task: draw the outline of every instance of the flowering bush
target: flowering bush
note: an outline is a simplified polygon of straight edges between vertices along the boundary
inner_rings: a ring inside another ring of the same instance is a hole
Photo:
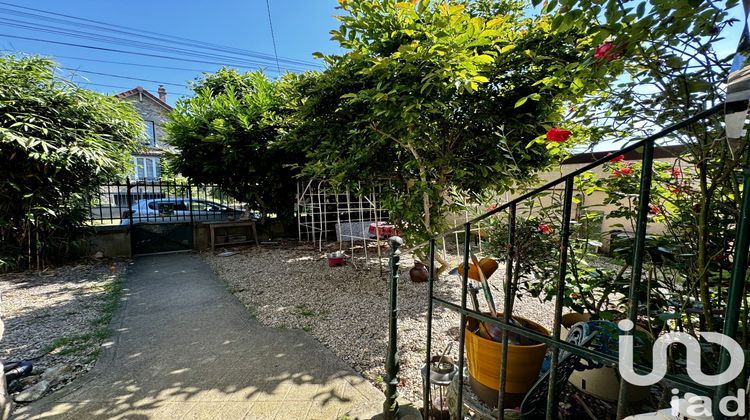
[[[564,142],[568,140],[572,134],[572,132],[568,130],[560,128],[552,128],[547,131],[546,136],[546,140],[553,142]]]
[[[595,49],[594,58],[600,60],[613,61],[621,57],[622,53],[622,49],[615,46],[614,42],[608,41],[600,45]]]

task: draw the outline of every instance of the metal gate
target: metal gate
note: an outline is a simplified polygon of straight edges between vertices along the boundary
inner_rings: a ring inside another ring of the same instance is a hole
[[[138,255],[158,253],[184,251],[193,249],[193,224],[190,222],[158,222],[156,223],[139,223],[131,226],[130,234],[131,238],[132,251],[134,255]]]
[[[204,222],[239,219],[243,212],[243,204],[228,198],[217,185],[193,185],[187,182],[127,180],[100,186],[99,197],[90,199],[90,225],[126,225],[129,232],[131,251],[133,255],[186,251],[194,248],[194,233],[198,224]]]

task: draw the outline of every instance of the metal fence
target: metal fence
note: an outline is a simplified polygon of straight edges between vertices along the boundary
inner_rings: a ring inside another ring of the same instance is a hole
[[[213,221],[238,219],[245,210],[245,204],[227,195],[217,185],[196,185],[186,181],[132,181],[127,178],[123,181],[117,181],[100,186],[98,194],[90,197],[88,201],[88,225],[112,225],[136,223],[160,223]]]
[[[430,365],[433,354],[432,344],[433,340],[432,323],[436,305],[460,313],[458,361],[458,372],[463,372],[466,365],[464,347],[467,322],[471,319],[502,328],[502,345],[507,347],[511,333],[549,345],[552,354],[547,378],[535,385],[535,395],[526,395],[532,406],[528,418],[556,419],[558,410],[558,397],[567,378],[558,376],[562,370],[563,356],[572,354],[592,360],[604,366],[617,367],[619,362],[617,356],[561,340],[561,323],[568,254],[568,244],[575,177],[586,171],[606,163],[611,158],[603,157],[543,186],[520,196],[482,215],[437,236],[416,248],[427,246],[429,253],[429,266],[434,268],[437,244],[461,231],[467,239],[477,223],[490,217],[507,217],[509,226],[516,227],[516,209],[523,201],[560,186],[564,186],[564,205],[560,219],[562,223],[559,267],[554,304],[553,335],[548,336],[530,328],[512,323],[511,282],[505,281],[503,312],[501,318],[495,318],[467,307],[468,269],[461,276],[461,302],[452,302],[436,295],[433,286],[437,276],[436,270],[430,270],[428,290],[426,366]],[[636,291],[640,290],[651,188],[651,176],[655,141],[675,131],[703,120],[722,111],[725,105],[721,104],[623,149],[621,153],[643,148],[641,182],[637,212],[637,225],[632,259],[628,301],[628,318],[635,326],[640,302]],[[746,276],[750,229],[750,173],[746,171],[743,190],[744,197],[734,252],[733,265],[723,327],[723,335],[735,337],[738,327],[743,286]],[[696,383],[682,375],[667,373],[663,380],[679,389],[710,396],[719,402],[727,393],[727,386],[709,387]],[[499,407],[497,418],[504,419],[504,399],[507,395],[505,374],[508,363],[506,352],[502,352],[500,375],[497,394]],[[465,401],[464,375],[458,374],[457,407],[451,418],[462,418],[459,411]],[[624,380],[620,382],[617,417],[622,418],[626,411],[628,386]],[[516,239],[515,228],[508,231],[510,247],[507,252],[507,261],[513,262]],[[464,240],[463,267],[470,267],[471,241]],[[723,350],[717,371],[724,371],[729,363],[728,353]],[[425,381],[423,407],[429,407],[430,395],[429,381]],[[638,365],[634,368],[640,374],[651,372],[648,367]],[[506,265],[506,278],[511,278],[513,264]],[[394,358],[396,350],[393,345],[389,349],[388,361]],[[389,389],[387,400],[392,400],[394,389]],[[398,410],[397,404],[388,410],[393,414]],[[391,264],[396,267],[398,259],[392,258]],[[395,377],[395,373],[389,371],[388,379]],[[527,400],[520,406],[524,411]]]

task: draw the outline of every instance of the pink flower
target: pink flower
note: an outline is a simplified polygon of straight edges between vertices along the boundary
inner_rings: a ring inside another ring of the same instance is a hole
[[[552,230],[550,226],[546,224],[542,223],[541,222],[538,226],[538,232],[545,234],[549,234],[552,233]]]
[[[678,167],[673,167],[671,170],[671,176],[674,178],[679,178],[682,174],[681,169]]]
[[[546,134],[546,140],[554,142],[564,142],[572,135],[571,131],[560,128],[555,127],[548,130]]]
[[[617,49],[614,44],[610,41],[606,41],[595,49],[594,58],[599,59],[599,60],[604,59],[608,61],[612,61],[618,59],[621,55],[621,50]]]

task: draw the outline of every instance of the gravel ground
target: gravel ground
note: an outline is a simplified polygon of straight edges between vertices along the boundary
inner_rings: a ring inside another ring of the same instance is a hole
[[[35,374],[46,370],[59,372],[52,377],[48,373],[50,386],[47,392],[61,388],[72,380],[91,369],[99,352],[99,345],[109,334],[108,325],[119,295],[119,274],[123,272],[126,264],[119,261],[96,261],[77,265],[64,266],[39,272],[10,273],[0,275],[0,292],[2,296],[2,318],[5,324],[5,331],[0,344],[0,359],[5,361],[32,360]],[[41,376],[33,376],[24,381],[25,389],[41,380]]]
[[[312,246],[292,242],[273,248],[246,248],[229,257],[204,254],[216,273],[227,283],[229,288],[262,323],[275,327],[302,329],[315,337],[382,390],[388,334],[388,320],[387,259],[383,259],[382,278],[377,258],[371,259],[366,267],[364,258],[355,258],[354,263],[341,267],[328,268],[324,254]],[[410,401],[422,401],[422,381],[419,371],[424,362],[426,346],[427,283],[411,283],[408,272],[414,260],[407,252],[401,258],[401,274],[399,280],[399,351],[401,363],[399,393]],[[433,354],[439,353],[448,343],[453,342],[452,357],[456,358],[458,349],[459,317],[455,312],[435,306],[433,326]],[[515,302],[514,314],[530,319],[550,328],[553,317],[553,305],[541,303],[532,297]],[[460,278],[445,274],[435,284],[435,295],[460,305]],[[496,302],[502,302],[502,267],[489,280],[494,287],[493,294]],[[373,247],[368,254],[372,256],[378,254]],[[383,256],[387,255],[387,248],[383,248]]]

